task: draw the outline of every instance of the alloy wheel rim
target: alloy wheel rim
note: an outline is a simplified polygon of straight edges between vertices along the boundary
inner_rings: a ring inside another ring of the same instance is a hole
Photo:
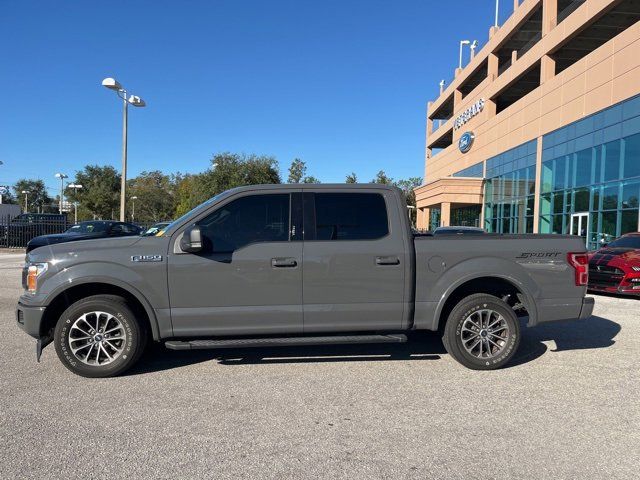
[[[505,318],[499,313],[490,309],[482,309],[474,312],[467,317],[463,322],[460,336],[463,346],[467,353],[479,359],[490,359],[500,355],[506,347],[510,332],[508,324]]]
[[[124,350],[127,334],[121,321],[111,313],[100,311],[92,311],[82,315],[74,322],[69,331],[69,344],[72,354],[82,363],[92,366],[103,366],[111,363],[119,357]]]

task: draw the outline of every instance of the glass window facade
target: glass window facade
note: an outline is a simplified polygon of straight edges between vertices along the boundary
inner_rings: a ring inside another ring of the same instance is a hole
[[[467,168],[452,174],[453,177],[464,177],[483,178],[483,161]]]
[[[480,222],[481,210],[481,205],[472,205],[464,207],[451,208],[450,215],[450,226],[469,226],[478,227]]]
[[[539,233],[571,233],[586,236],[587,248],[594,249],[618,236],[631,231],[638,231],[638,220],[640,189],[640,97],[634,97],[553,132],[543,137]],[[580,232],[576,231],[576,217],[584,217]]]
[[[487,160],[487,170],[484,195],[485,203],[485,221],[484,226],[487,231],[498,233],[533,233],[533,222],[535,189],[536,139]]]

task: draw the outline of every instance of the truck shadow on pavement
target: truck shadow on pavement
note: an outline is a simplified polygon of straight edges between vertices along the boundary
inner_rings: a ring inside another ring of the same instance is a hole
[[[295,363],[313,363],[383,361],[415,361],[440,360],[446,353],[439,335],[434,332],[412,332],[409,337],[409,342],[402,344],[367,344],[256,348],[213,350],[173,351],[156,344],[150,347],[138,364],[125,375],[135,375],[172,369],[215,360],[221,365],[231,366],[238,365],[261,365]],[[594,316],[589,319],[543,324],[535,328],[527,328],[523,322],[521,330],[522,337],[519,349],[514,358],[506,368],[514,367],[533,361],[547,352],[558,352],[572,350],[607,348],[615,343],[614,337],[622,330],[620,324],[605,318]],[[545,342],[555,342],[555,348],[549,348]]]

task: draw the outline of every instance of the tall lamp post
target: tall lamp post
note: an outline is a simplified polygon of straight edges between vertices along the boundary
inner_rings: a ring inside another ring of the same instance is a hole
[[[27,213],[28,213],[28,193],[30,193],[26,190],[22,190],[21,193],[24,194],[24,212]]]
[[[478,46],[478,42],[479,41],[475,40],[471,43],[470,48],[470,60],[474,60],[473,59],[475,56],[475,50]]]
[[[129,95],[125,88],[119,82],[113,78],[105,78],[102,82],[103,86],[111,90],[115,91],[119,98],[123,100],[123,113],[122,158],[121,188],[120,197],[120,221],[125,221],[126,186],[127,160],[128,106],[130,104],[136,107],[143,107],[147,105],[139,96]]]
[[[459,50],[459,68],[462,69],[462,54],[463,46],[466,45],[470,44],[470,41],[468,40],[462,40],[460,41]]]
[[[82,189],[84,187],[80,184],[76,184],[74,183],[72,184],[68,184],[66,188],[70,188],[74,190],[74,196],[76,196],[77,192],[78,189]],[[74,224],[77,224],[78,219],[77,218],[77,210],[78,202],[74,200]]]
[[[63,207],[64,185],[64,179],[68,178],[68,175],[61,173],[57,173],[56,172],[55,177],[60,179],[61,184],[60,189],[59,211],[60,214],[64,213],[63,212]]]
[[[135,200],[139,199],[138,198],[137,196],[133,196],[131,197],[132,203],[132,222],[136,221],[135,220]]]

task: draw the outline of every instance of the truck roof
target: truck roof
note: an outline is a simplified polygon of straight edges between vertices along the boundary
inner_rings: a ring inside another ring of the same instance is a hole
[[[310,189],[314,190],[347,189],[351,189],[355,190],[360,189],[391,190],[399,190],[398,187],[391,185],[371,183],[358,183],[354,184],[338,183],[304,184],[306,183],[288,183],[284,184],[266,184],[250,185],[234,188],[227,191],[227,192],[232,193],[244,191],[261,190],[291,190]]]

